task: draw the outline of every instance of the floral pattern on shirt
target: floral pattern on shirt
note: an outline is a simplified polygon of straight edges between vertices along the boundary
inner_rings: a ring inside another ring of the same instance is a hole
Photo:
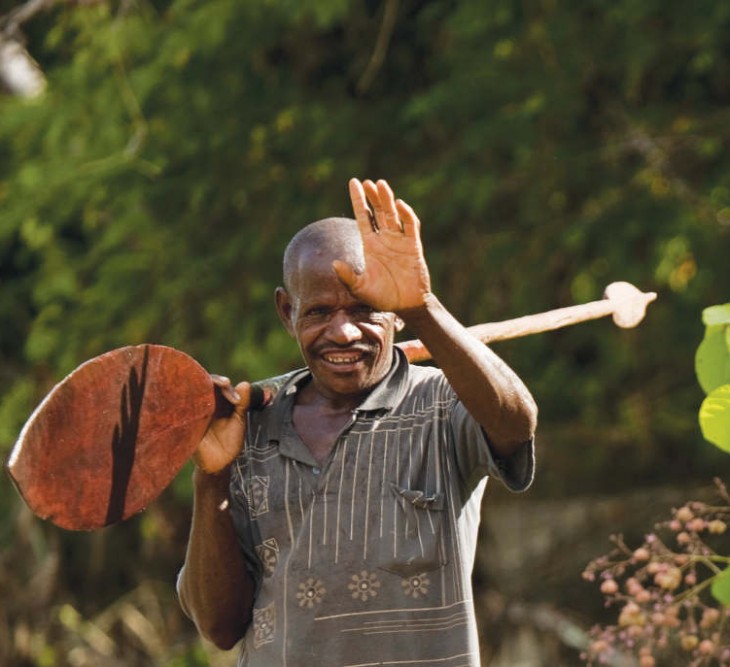
[[[372,597],[376,597],[381,584],[376,574],[364,570],[357,574],[351,576],[352,581],[348,584],[348,588],[352,593],[352,598],[359,598],[363,603]]]
[[[268,496],[270,479],[269,476],[254,476],[251,482],[248,500],[252,516],[257,517],[267,513],[269,510],[269,503]]]
[[[262,563],[263,571],[265,576],[271,576],[274,572],[278,563],[279,553],[279,546],[276,538],[270,538],[265,540],[262,544],[256,546],[255,549],[257,555]]]
[[[254,633],[254,647],[258,648],[263,645],[274,641],[276,626],[276,611],[273,602],[266,607],[259,609],[254,609],[253,619]]]
[[[404,594],[414,598],[425,597],[429,590],[430,580],[425,573],[417,575],[410,576],[402,580],[401,585],[402,585]]]
[[[310,609],[317,604],[321,603],[324,597],[326,590],[321,580],[310,577],[304,582],[300,583],[297,591],[296,596],[299,601],[299,606],[303,608],[306,607]]]

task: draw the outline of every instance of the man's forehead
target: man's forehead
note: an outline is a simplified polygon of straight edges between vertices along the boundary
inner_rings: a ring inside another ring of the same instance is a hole
[[[351,297],[350,291],[339,280],[332,267],[332,258],[319,255],[309,261],[303,256],[292,275],[291,286],[292,296],[302,300],[314,300],[326,297],[343,299],[346,295]]]
[[[304,286],[317,284],[322,288],[326,287],[330,282],[341,285],[332,267],[333,260],[340,260],[348,263],[359,272],[364,267],[361,247],[351,244],[344,244],[328,243],[320,245],[309,243],[300,247],[295,257],[290,258],[289,267],[288,286],[291,291],[300,291]]]

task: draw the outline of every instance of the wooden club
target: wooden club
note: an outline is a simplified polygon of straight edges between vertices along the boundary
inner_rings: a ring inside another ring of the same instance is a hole
[[[614,282],[607,286],[603,299],[503,321],[476,325],[468,328],[469,332],[482,342],[486,344],[491,342],[518,338],[533,334],[545,332],[600,318],[611,315],[615,324],[623,328],[632,328],[638,325],[644,317],[648,304],[655,300],[657,295],[653,292],[644,293],[628,282]],[[410,362],[417,363],[431,359],[430,353],[418,339],[397,344],[405,353]]]

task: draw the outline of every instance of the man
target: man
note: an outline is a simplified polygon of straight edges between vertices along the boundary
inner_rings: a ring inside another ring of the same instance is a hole
[[[350,193],[356,220],[328,219],[306,227],[290,243],[284,259],[284,287],[276,290],[276,307],[284,325],[297,342],[308,368],[293,373],[270,406],[246,414],[250,386],[216,379],[221,392],[234,407],[232,415],[214,421],[198,449],[193,519],[186,560],[177,582],[181,604],[203,635],[225,649],[244,638],[238,665],[269,666],[480,665],[470,580],[486,476],[497,475],[513,490],[524,490],[532,480],[536,405],[520,380],[495,354],[465,331],[433,294],[420,240],[420,224],[412,208],[394,196],[386,181],[350,181]],[[404,323],[425,343],[440,369],[410,366],[392,342]]]

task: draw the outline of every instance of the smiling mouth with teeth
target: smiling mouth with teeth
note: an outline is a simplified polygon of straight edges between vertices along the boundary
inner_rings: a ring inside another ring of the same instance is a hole
[[[323,355],[324,360],[331,364],[340,365],[345,365],[355,363],[363,359],[364,355],[360,353],[356,354],[327,354]]]

